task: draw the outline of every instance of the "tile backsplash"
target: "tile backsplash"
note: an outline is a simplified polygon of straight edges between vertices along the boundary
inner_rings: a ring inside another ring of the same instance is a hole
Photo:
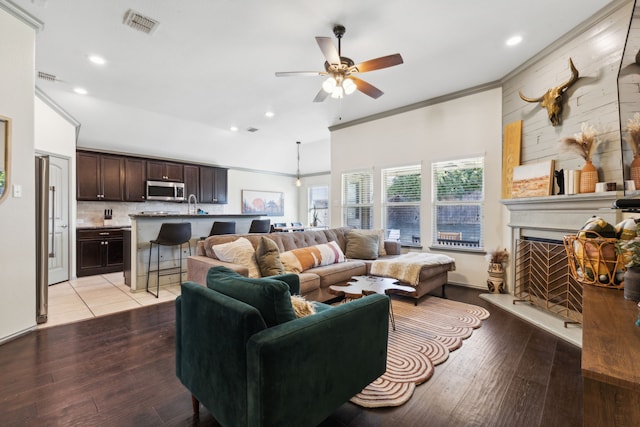
[[[187,214],[188,203],[145,202],[141,203],[117,202],[85,201],[77,201],[77,227],[93,227],[106,225],[113,226],[131,226],[131,221],[129,215],[138,213],[142,211],[161,211]],[[226,205],[204,204],[198,204],[198,208],[202,209],[210,214],[224,214]],[[105,224],[104,219],[104,214],[107,209],[112,210],[112,219]]]

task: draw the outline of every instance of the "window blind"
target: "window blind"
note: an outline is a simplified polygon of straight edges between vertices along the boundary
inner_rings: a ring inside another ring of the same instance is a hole
[[[468,158],[432,163],[432,206],[433,210],[432,241],[433,246],[442,246],[462,248],[479,249],[483,248],[484,181],[484,157]]]
[[[383,216],[384,226],[387,232],[392,235],[399,235],[399,240],[405,245],[419,245],[421,237],[420,220],[421,188],[421,165],[416,165],[383,169],[382,174],[383,206]]]
[[[342,173],[342,202],[343,226],[350,226],[355,228],[368,229],[372,228],[373,224],[373,174],[371,170],[346,173]]]

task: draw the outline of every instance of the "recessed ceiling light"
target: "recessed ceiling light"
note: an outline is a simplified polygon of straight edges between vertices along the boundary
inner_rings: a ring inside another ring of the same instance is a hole
[[[230,132],[231,131],[235,132],[238,131],[238,127],[236,126],[231,126],[230,128]]]
[[[106,60],[102,57],[97,55],[89,55],[88,59],[91,62],[98,65],[102,65],[106,64]]]
[[[513,46],[517,45],[523,41],[522,36],[516,35],[517,36],[510,37],[510,38],[506,40],[506,45],[509,46]]]
[[[81,95],[85,95],[89,93],[88,92],[86,89],[78,87],[77,87],[73,89],[74,92]]]
[[[274,115],[274,112],[270,111],[266,111],[268,112],[265,112],[265,116],[269,118],[274,117],[275,113]]]

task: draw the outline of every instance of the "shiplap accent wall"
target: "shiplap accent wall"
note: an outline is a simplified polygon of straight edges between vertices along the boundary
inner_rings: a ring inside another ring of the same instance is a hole
[[[503,125],[523,119],[523,132],[521,156],[521,164],[528,164],[551,159],[555,160],[555,169],[581,169],[585,162],[578,155],[560,151],[559,141],[564,137],[579,133],[583,121],[596,127],[601,142],[593,156],[593,163],[598,169],[600,181],[617,182],[621,189],[623,180],[617,78],[633,5],[632,1],[623,3],[589,25],[582,31],[552,45],[531,61],[525,64],[505,79],[503,83]],[[571,74],[568,62],[571,56],[581,78],[565,92],[561,125],[553,127],[549,121],[547,111],[537,103],[524,102],[518,95],[519,89],[527,97],[540,97],[548,88],[557,86],[568,80]]]
[[[640,49],[640,6],[636,6],[634,9],[626,45],[622,60],[618,82],[619,86],[620,113],[623,144],[623,156],[625,168],[625,176],[629,177],[628,168],[633,158],[633,154],[631,149],[627,142],[629,138],[629,134],[626,130],[626,126],[635,113],[640,111],[640,65],[636,64],[636,55]]]

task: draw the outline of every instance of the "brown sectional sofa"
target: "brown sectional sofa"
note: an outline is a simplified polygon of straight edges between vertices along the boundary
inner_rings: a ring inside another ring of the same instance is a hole
[[[255,250],[263,236],[267,236],[276,243],[280,252],[326,243],[330,241],[336,241],[344,253],[346,253],[346,234],[353,229],[346,227],[332,229],[294,232],[271,233],[267,234],[259,233],[224,235],[214,235],[198,242],[196,255],[187,258],[187,280],[205,285],[207,272],[212,266],[223,265],[243,275],[248,276],[248,268],[244,266],[219,260],[210,248],[215,245],[231,242],[241,237],[248,238]],[[306,299],[316,301],[326,301],[336,297],[329,290],[330,285],[344,285],[354,276],[369,274],[372,261],[368,260],[350,259],[345,262],[311,268],[300,273],[300,292]],[[441,286],[444,295],[444,286],[447,282],[447,273],[450,269],[448,265],[424,267],[420,272],[420,281],[416,287],[416,291],[405,295],[418,299],[427,293]],[[399,242],[385,240],[384,245],[387,255],[378,259],[392,258],[400,254],[401,248]]]

